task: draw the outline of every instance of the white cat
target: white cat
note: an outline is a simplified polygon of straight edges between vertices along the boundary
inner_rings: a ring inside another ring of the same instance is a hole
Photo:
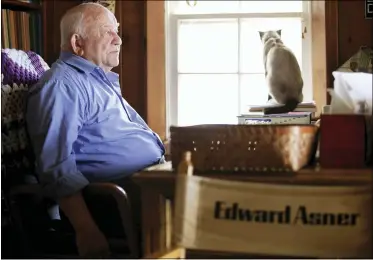
[[[263,45],[263,54],[266,80],[269,90],[269,94],[271,98],[270,103],[276,103],[282,105],[265,109],[264,114],[270,114],[287,113],[293,111],[297,106],[297,105],[303,101],[303,81],[299,64],[295,56],[291,50],[284,45],[281,39],[281,30],[275,31],[259,32]]]

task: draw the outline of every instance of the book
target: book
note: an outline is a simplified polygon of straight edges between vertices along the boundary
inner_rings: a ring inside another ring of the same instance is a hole
[[[8,48],[20,49],[26,51],[32,50],[42,56],[42,39],[41,34],[42,30],[41,21],[41,15],[36,12],[30,12],[16,11],[8,9],[2,9],[1,19],[2,29],[1,45],[3,49]]]
[[[311,112],[292,112],[294,113],[262,115],[262,113],[258,113],[246,114],[238,116],[238,124],[244,124],[255,125],[262,124],[260,125],[267,124],[311,124],[312,114]]]
[[[310,101],[312,102],[304,102],[300,103],[294,111],[295,112],[316,112],[317,110],[316,105],[314,101]],[[277,104],[264,104],[262,105],[248,105],[248,112],[263,112],[265,108],[278,107],[283,105]]]

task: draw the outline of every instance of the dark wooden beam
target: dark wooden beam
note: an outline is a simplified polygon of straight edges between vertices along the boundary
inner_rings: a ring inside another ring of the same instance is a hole
[[[326,50],[327,58],[326,63],[327,72],[326,70],[327,80],[327,88],[333,88],[333,79],[332,72],[339,67],[339,44],[338,39],[339,39],[338,16],[338,1],[325,1],[325,18],[326,36],[325,34],[326,40]],[[327,93],[327,102],[329,105],[331,96]]]
[[[145,26],[145,12],[146,1],[116,1],[116,15],[117,19],[120,24],[119,32],[123,41],[121,50],[120,61],[120,65],[112,70],[120,75],[120,80],[122,95],[131,106],[141,115],[146,122],[147,118],[147,109],[146,102],[147,98],[146,87],[146,54],[145,37],[146,33]]]

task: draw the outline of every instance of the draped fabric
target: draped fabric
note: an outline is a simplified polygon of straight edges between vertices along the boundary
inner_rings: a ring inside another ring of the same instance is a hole
[[[33,169],[34,164],[32,152],[29,143],[27,135],[24,114],[26,102],[26,95],[28,88],[38,81],[41,76],[49,67],[39,55],[31,51],[25,51],[13,49],[2,49],[1,54],[1,72],[2,76],[1,95],[1,109],[2,113],[1,118],[1,148],[2,154],[1,169],[3,185],[2,189],[7,188],[13,185],[22,183],[27,181],[27,176],[34,175]]]

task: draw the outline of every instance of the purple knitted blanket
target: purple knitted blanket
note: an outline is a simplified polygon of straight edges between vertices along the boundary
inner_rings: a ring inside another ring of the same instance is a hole
[[[8,85],[12,86],[14,83],[18,85],[21,84],[30,86],[36,83],[45,71],[49,69],[49,66],[45,62],[39,55],[34,52],[30,51],[25,51],[13,49],[2,49],[1,54],[1,72],[3,76],[2,85]]]

